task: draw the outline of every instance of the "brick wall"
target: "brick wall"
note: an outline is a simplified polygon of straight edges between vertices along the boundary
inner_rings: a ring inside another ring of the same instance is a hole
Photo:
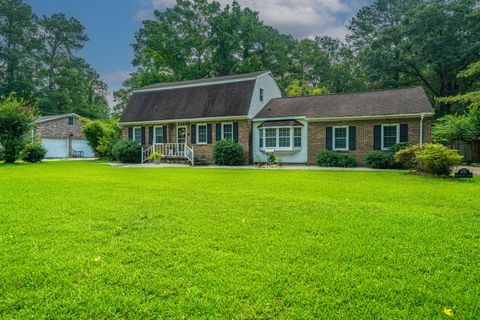
[[[81,127],[85,125],[85,123],[81,122],[78,118],[74,118],[74,124],[72,127],[68,126],[68,116],[63,118],[57,119],[44,122],[37,123],[35,129],[35,134],[38,135],[39,139],[46,138],[66,138],[70,137],[73,139],[84,139],[84,136],[81,131]],[[127,134],[128,137],[128,131]]]
[[[192,122],[190,123],[186,123],[187,129],[187,142],[188,146],[192,147],[191,140],[191,124],[200,124],[210,123],[212,126],[212,144],[192,144],[196,159],[204,159],[209,163],[213,163],[213,146],[216,142],[216,124],[220,122]],[[251,150],[250,143],[250,134],[251,122],[248,120],[234,121],[238,123],[238,143],[242,146],[244,153],[243,163],[246,164],[250,163],[250,154]],[[167,139],[168,143],[176,143],[176,134],[177,124],[169,123],[171,124],[165,124],[167,127]],[[128,127],[122,127],[122,135],[124,139],[128,139]],[[148,144],[149,138],[149,130],[147,125],[145,132],[145,140]]]
[[[364,157],[366,153],[373,151],[374,136],[373,131],[374,125],[389,124],[408,124],[408,142],[412,144],[418,144],[420,141],[420,118],[415,118],[411,119],[400,119],[378,120],[352,121],[320,122],[308,122],[308,164],[315,164],[315,156],[322,150],[326,149],[326,127],[341,126],[356,126],[356,150],[348,151],[337,151],[350,154],[355,157],[360,165],[364,165]],[[432,117],[424,118],[423,130],[424,128],[423,142],[427,143],[431,141],[431,131]]]

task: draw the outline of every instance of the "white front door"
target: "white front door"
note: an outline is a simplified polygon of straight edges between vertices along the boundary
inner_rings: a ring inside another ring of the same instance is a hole
[[[187,127],[185,126],[177,126],[177,144],[185,144],[187,141]]]

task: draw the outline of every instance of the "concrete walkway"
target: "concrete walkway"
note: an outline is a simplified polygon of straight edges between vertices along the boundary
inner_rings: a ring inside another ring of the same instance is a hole
[[[328,167],[309,166],[303,165],[284,165],[280,167],[278,166],[269,166],[257,167],[253,165],[247,166],[221,166],[217,165],[197,166],[192,166],[184,164],[154,164],[150,163],[140,164],[109,163],[107,164],[113,167],[132,168],[183,168],[206,169],[250,169],[273,170],[306,170],[329,171],[393,171],[388,169],[375,169],[362,167],[350,168]]]

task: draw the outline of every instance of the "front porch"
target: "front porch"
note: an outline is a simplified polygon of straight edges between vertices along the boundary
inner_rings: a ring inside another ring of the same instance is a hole
[[[142,163],[149,161],[152,154],[156,152],[162,155],[162,159],[169,160],[185,160],[189,162],[193,166],[195,161],[194,156],[193,146],[189,147],[186,143],[155,143],[150,146],[146,146],[142,147]]]

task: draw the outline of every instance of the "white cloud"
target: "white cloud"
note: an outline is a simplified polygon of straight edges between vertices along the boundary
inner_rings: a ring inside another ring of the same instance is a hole
[[[127,79],[130,78],[131,71],[123,71],[119,70],[102,76],[102,78],[109,86],[112,85],[120,84]]]
[[[320,35],[327,35],[344,40],[346,30],[345,26],[349,18],[353,16],[356,11],[364,5],[368,4],[372,0],[264,0],[260,1],[256,0],[237,0],[242,7],[248,7],[259,12],[260,17],[266,24],[277,28],[280,32],[291,35],[298,39]],[[176,0],[139,0],[141,8],[136,14],[136,18],[142,20],[147,17],[151,17],[154,9],[163,10],[168,7],[175,6]],[[229,0],[218,0],[223,6],[232,2]]]

